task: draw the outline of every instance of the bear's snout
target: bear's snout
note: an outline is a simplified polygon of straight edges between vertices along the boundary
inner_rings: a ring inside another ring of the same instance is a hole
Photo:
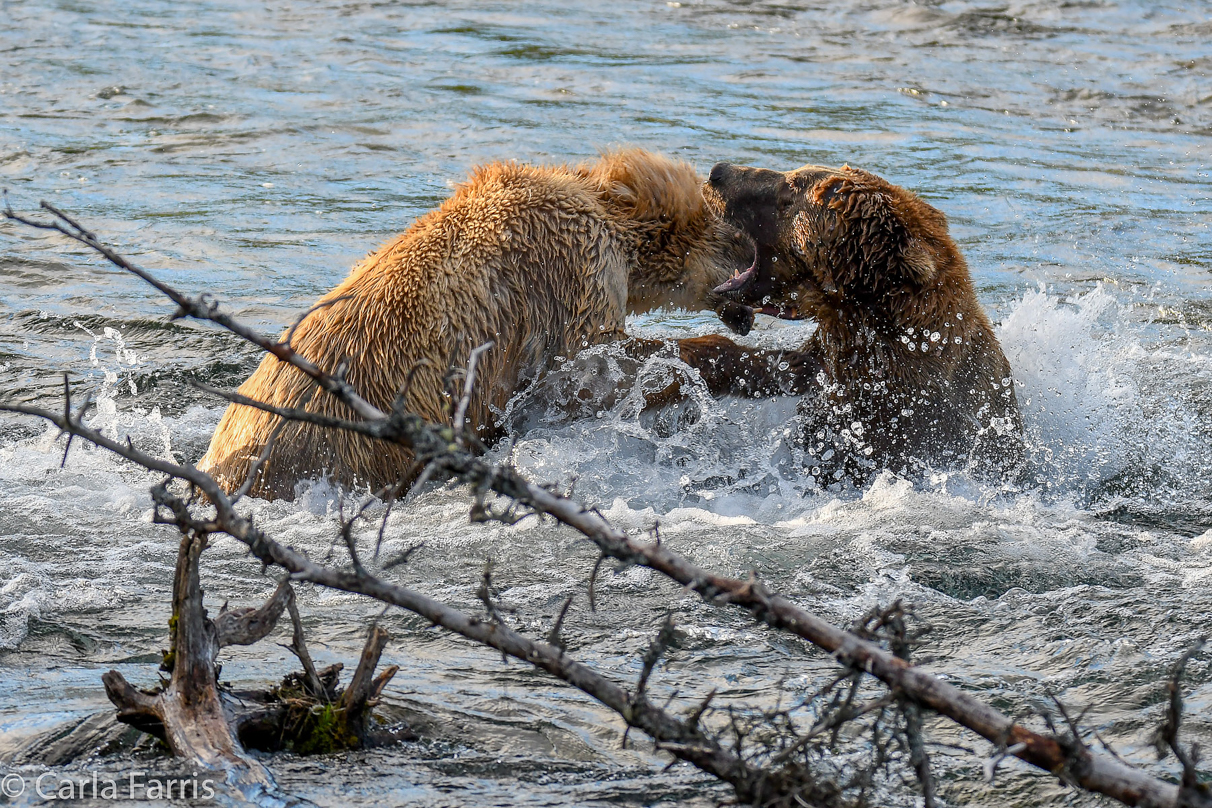
[[[730,170],[731,172],[732,167],[728,162],[718,162],[712,168],[709,175],[709,183],[713,186],[717,186],[722,183]]]

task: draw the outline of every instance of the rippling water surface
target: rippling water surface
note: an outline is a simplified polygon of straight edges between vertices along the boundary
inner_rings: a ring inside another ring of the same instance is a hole
[[[787,169],[809,162],[863,166],[917,191],[948,215],[1014,369],[1032,447],[1031,478],[1021,489],[991,489],[952,473],[910,481],[884,475],[863,492],[817,492],[785,462],[783,431],[795,402],[702,402],[699,421],[673,429],[644,422],[624,405],[571,423],[534,419],[498,452],[541,481],[568,483],[620,525],[643,532],[659,522],[663,540],[714,571],[759,574],[804,605],[842,623],[900,596],[933,626],[920,659],[1011,714],[1046,709],[1051,690],[1125,756],[1162,774],[1148,741],[1161,712],[1159,679],[1207,624],[1212,605],[1212,185],[1212,28],[1205,5],[1161,2],[945,2],[500,4],[0,2],[0,180],[15,207],[29,211],[43,197],[72,211],[138,261],[185,289],[213,291],[247,321],[274,332],[345,275],[352,262],[440,201],[473,164],[497,158],[576,162],[613,143],[642,144],[708,167],[720,159]],[[149,685],[163,639],[176,539],[150,522],[149,476],[79,445],[61,471],[62,444],[36,423],[3,418],[0,432],[0,758],[46,766],[47,740],[107,706],[98,677],[111,666]],[[332,761],[275,757],[270,764],[286,791],[321,805],[711,805],[727,793],[685,766],[669,770],[642,745],[619,749],[620,724],[591,701],[535,672],[390,612],[390,661],[403,665],[384,710],[416,730],[421,740]],[[184,385],[189,378],[234,386],[255,367],[254,353],[214,329],[173,321],[150,291],[52,236],[0,224],[0,390],[18,399],[57,405],[61,372],[100,395],[95,422],[146,447],[197,460],[222,409]],[[578,600],[569,619],[570,651],[627,678],[670,605],[684,635],[652,687],[691,700],[715,686],[727,700],[761,705],[818,687],[830,661],[727,612],[705,607],[640,569],[603,577],[596,614]],[[389,517],[388,551],[426,541],[416,560],[392,573],[401,581],[471,610],[484,559],[497,561],[496,580],[521,627],[543,633],[567,594],[582,587],[596,556],[585,542],[547,525],[469,525],[462,491],[425,491]],[[981,756],[942,746],[934,753],[948,805],[1095,805],[1013,764],[992,788],[981,781]],[[293,504],[252,502],[252,512],[275,536],[322,556],[336,536],[337,494],[318,483]],[[327,591],[306,591],[301,599],[319,658],[352,662],[374,605]],[[233,541],[218,541],[205,572],[212,605],[255,602],[272,587]],[[247,686],[266,682],[292,667],[285,650],[269,645],[228,656],[223,677]],[[1212,674],[1206,656],[1189,669],[1187,737],[1212,743]],[[671,336],[720,331],[713,318],[668,312],[632,320],[634,332]],[[755,344],[797,344],[812,328],[760,319]],[[931,738],[987,752],[987,744],[937,724]],[[884,804],[913,803],[903,791],[883,795]]]

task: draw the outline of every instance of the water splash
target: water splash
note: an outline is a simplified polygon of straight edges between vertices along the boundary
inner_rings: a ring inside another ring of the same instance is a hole
[[[507,458],[534,479],[563,483],[576,479],[578,490],[602,502],[620,498],[639,507],[655,506],[662,509],[710,501],[719,512],[754,510],[768,497],[799,497],[811,484],[793,463],[792,427],[797,400],[786,397],[762,402],[712,398],[697,372],[673,356],[654,356],[640,363],[629,359],[618,345],[597,346],[583,352],[512,402],[509,411],[516,436],[512,444],[497,450],[498,458]],[[645,395],[677,383],[687,398],[675,407],[658,410],[645,409]]]
[[[617,496],[637,507],[700,506],[719,513],[743,513],[776,517],[775,506],[785,513],[801,499],[824,496],[804,473],[796,440],[795,398],[755,401],[711,398],[693,370],[672,357],[631,364],[617,347],[599,346],[583,353],[512,403],[516,437],[512,445],[497,452],[537,479],[558,482],[577,481],[578,489],[609,502]],[[1212,436],[1212,421],[1173,380],[1190,375],[1191,356],[1144,348],[1134,311],[1100,284],[1087,292],[1067,297],[1036,288],[1011,304],[997,332],[1012,366],[1025,424],[1030,470],[1027,487],[1055,500],[1071,497],[1080,502],[1136,489],[1128,483],[1167,479],[1177,494],[1208,483],[1212,441],[1192,443],[1192,435]],[[918,487],[961,493],[975,502],[1019,491],[974,480],[955,470],[940,470],[913,481]],[[679,408],[659,415],[644,411],[641,390],[659,390],[676,379],[691,396]],[[786,345],[786,331],[777,331],[779,344]],[[861,490],[843,496],[861,497]]]
[[[15,648],[27,637],[30,625],[59,614],[109,608],[130,598],[127,590],[113,580],[116,570],[107,561],[92,579],[76,574],[88,557],[64,556],[46,533],[82,534],[104,539],[114,533],[114,524],[150,524],[151,518],[149,488],[157,477],[77,438],[65,459],[66,440],[55,426],[49,425],[38,435],[0,445],[0,577],[0,650]],[[85,424],[118,441],[130,440],[134,446],[157,457],[177,461],[173,441],[194,440],[214,429],[218,413],[196,405],[176,418],[164,417],[158,408],[142,409],[133,371],[143,363],[118,330],[108,326],[98,335],[76,322],[76,326],[94,338],[85,367],[76,371],[100,380],[91,387],[86,383],[73,383],[73,406],[77,411],[88,401]],[[137,534],[114,539],[110,547],[98,548],[102,555],[138,547],[142,539]],[[30,542],[40,549],[31,553]]]
[[[1176,496],[1202,496],[1212,468],[1212,417],[1202,410],[1192,384],[1191,364],[1208,363],[1209,357],[1170,347],[1147,348],[1141,341],[1140,318],[1101,284],[1084,293],[1068,296],[1050,294],[1044,287],[1027,292],[997,327],[1000,341],[1014,370],[1018,397],[1024,416],[1033,482],[1049,493],[1090,501],[1117,495],[1157,497],[1159,487]]]

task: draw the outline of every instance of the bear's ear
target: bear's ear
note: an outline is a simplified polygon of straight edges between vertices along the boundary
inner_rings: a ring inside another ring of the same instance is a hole
[[[902,262],[906,277],[920,286],[924,286],[932,282],[937,274],[937,268],[933,258],[920,240],[913,237],[902,251]]]
[[[844,206],[844,200],[854,191],[854,185],[845,178],[838,176],[829,176],[817,183],[811,190],[811,201],[816,204],[836,211]]]
[[[878,260],[890,272],[901,275],[909,282],[920,286],[930,283],[936,278],[938,270],[933,254],[921,240],[911,235],[918,227],[906,220],[906,212],[898,207],[899,196],[880,177],[845,165],[839,173],[821,180],[812,190],[812,198],[816,203],[833,211],[848,221],[852,231],[863,244],[866,261]]]
[[[683,226],[701,212],[703,201],[699,178],[692,166],[684,161],[674,161],[662,155],[635,148],[604,152],[596,165],[578,167],[579,173],[597,182],[608,197],[630,217],[642,221],[672,222],[674,226]]]
[[[810,197],[815,203],[829,209],[850,220],[860,220],[869,225],[878,225],[895,217],[891,207],[891,201],[881,186],[879,178],[864,171],[851,168],[847,165],[842,168],[840,173],[829,176],[817,182],[811,190]]]

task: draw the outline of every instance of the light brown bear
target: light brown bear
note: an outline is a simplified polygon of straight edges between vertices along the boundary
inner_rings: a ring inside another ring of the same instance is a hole
[[[818,392],[800,402],[804,444],[819,482],[827,485],[846,478],[860,483],[875,470],[918,471],[925,467],[965,465],[982,473],[1015,474],[1022,462],[1022,426],[1010,366],[976,297],[967,264],[948,232],[946,217],[912,193],[873,174],[846,166],[839,169],[814,166],[783,172],[719,163],[713,168],[704,192],[710,206],[753,238],[757,248],[753,266],[718,287],[730,300],[784,319],[813,319],[819,324],[797,361],[801,364],[818,361],[823,368]]]
[[[636,149],[605,154],[597,163],[575,167],[540,167],[511,162],[481,166],[443,204],[354,267],[348,278],[325,296],[295,330],[291,344],[305,357],[330,370],[345,362],[348,380],[369,402],[387,411],[402,389],[406,408],[432,422],[450,424],[452,404],[446,383],[449,368],[465,364],[471,350],[491,340],[495,346],[481,357],[465,423],[485,440],[496,438],[506,401],[556,360],[593,344],[624,338],[624,315],[663,306],[702,309],[722,304],[711,290],[748,259],[746,241],[704,205],[700,179],[689,164]],[[324,474],[342,484],[381,487],[409,480],[416,471],[407,450],[348,432],[291,422],[281,430],[249,493],[264,498],[292,498],[298,481]],[[767,373],[781,361],[781,353],[745,350],[720,337],[683,340],[678,347],[683,360],[704,366],[704,378],[712,391],[758,395],[790,389],[786,378]],[[234,404],[226,410],[199,465],[229,491],[242,485],[278,422],[276,415]],[[312,412],[351,419],[352,413],[295,369],[268,354],[238,392],[279,408],[305,406]],[[747,332],[753,314],[746,308],[724,303],[720,314],[736,331]],[[660,349],[660,343],[635,341],[639,355]],[[775,385],[770,391],[748,382],[751,377]]]

